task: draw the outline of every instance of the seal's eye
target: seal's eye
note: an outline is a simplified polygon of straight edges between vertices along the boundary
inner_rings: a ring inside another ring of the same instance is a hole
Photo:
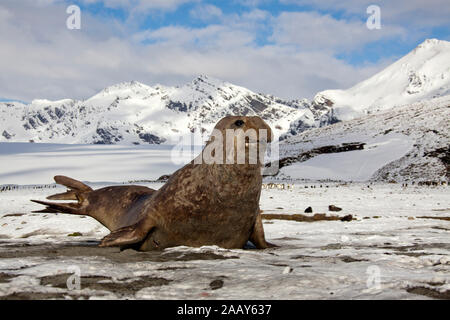
[[[244,125],[244,121],[242,120],[236,120],[234,124],[239,127],[242,127],[240,126]]]

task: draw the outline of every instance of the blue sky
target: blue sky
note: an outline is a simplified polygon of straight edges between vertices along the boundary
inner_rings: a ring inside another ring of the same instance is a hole
[[[198,74],[205,74],[247,87],[254,91],[274,94],[284,98],[310,98],[320,90],[349,87],[379,71],[413,49],[427,38],[450,40],[450,8],[446,0],[410,1],[326,0],[147,0],[5,0],[0,3],[0,40],[6,46],[0,55],[0,97],[28,101],[37,98],[61,99],[69,97],[81,99],[86,98],[107,86],[122,81],[136,80],[148,84],[180,85],[191,80]],[[66,9],[72,3],[81,8],[81,30],[69,30],[65,27]],[[378,4],[381,14],[381,29],[370,30],[365,26],[369,15],[366,11],[370,4]]]
[[[323,15],[328,15],[338,20],[358,20],[364,24],[369,15],[362,10],[358,12],[348,12],[341,8],[316,6],[312,3],[307,1],[299,1],[285,2],[276,0],[254,1],[253,6],[250,1],[245,1],[203,0],[200,4],[215,6],[225,15],[242,14],[256,8],[259,10],[266,11],[275,17],[285,12],[317,12]],[[155,10],[140,18],[136,28],[141,31],[161,28],[167,26],[179,26],[187,28],[203,28],[215,23],[214,21],[206,21],[194,18],[189,13],[199,8],[199,2],[193,1],[180,4],[176,9],[166,10]],[[410,51],[422,41],[423,37],[414,41],[407,41],[397,38],[375,41],[367,44],[356,50],[335,55],[353,65],[357,65],[368,62],[375,63],[387,55],[396,56],[401,56]],[[116,19],[126,23],[131,14],[128,6],[112,6],[102,1],[88,2],[80,0],[70,2],[77,4],[84,11],[109,19]],[[426,38],[436,38],[444,40],[450,40],[450,22],[434,26],[419,28],[426,33]],[[270,36],[272,30],[268,28],[261,28],[255,38],[255,45],[260,46],[271,44]]]

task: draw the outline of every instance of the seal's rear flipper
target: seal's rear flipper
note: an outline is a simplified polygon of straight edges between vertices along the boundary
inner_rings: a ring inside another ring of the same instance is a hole
[[[69,190],[66,192],[52,195],[47,197],[47,199],[52,200],[76,200],[76,203],[62,203],[50,202],[35,200],[30,201],[41,204],[47,206],[44,210],[34,211],[32,212],[39,213],[61,213],[78,214],[82,215],[85,214],[83,208],[83,202],[85,198],[85,194],[94,190],[82,182],[65,176],[55,176],[54,179],[56,183],[66,186]]]
[[[59,175],[54,177],[55,182],[59,184],[63,185],[69,188],[70,189],[78,191],[85,191],[83,192],[90,191],[94,190],[85,184],[77,180],[64,176]]]
[[[80,214],[82,215],[81,206],[79,203],[57,203],[44,201],[36,200],[30,200],[33,202],[44,205],[47,207],[45,209],[37,211],[32,211],[35,213],[56,213],[60,212],[61,213]]]
[[[64,176],[55,176],[54,178],[56,183],[67,187],[68,188],[67,192],[59,193],[52,195],[47,197],[48,200],[77,200],[81,203],[83,199],[83,194],[93,191],[92,188],[80,181]]]
[[[93,189],[85,184],[77,180],[64,176],[54,176],[55,183],[66,186],[69,190],[66,192],[53,195],[46,198],[49,200],[78,200],[80,203],[83,198],[81,194],[93,191]]]
[[[48,207],[44,208],[46,209],[40,210],[32,211],[32,213],[57,213],[60,211],[53,209],[52,209]]]
[[[69,191],[62,193],[52,195],[47,197],[48,200],[78,200],[76,191],[70,190]]]

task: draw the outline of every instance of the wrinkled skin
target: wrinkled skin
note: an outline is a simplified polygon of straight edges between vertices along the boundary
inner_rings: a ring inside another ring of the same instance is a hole
[[[266,241],[259,211],[259,203],[262,183],[261,168],[262,164],[259,158],[257,163],[250,164],[248,160],[248,145],[238,144],[233,136],[234,152],[245,149],[247,157],[244,164],[213,164],[199,163],[197,158],[172,174],[166,184],[156,191],[148,188],[136,186],[108,187],[93,191],[84,190],[77,195],[75,199],[79,200],[79,212],[72,212],[55,207],[55,203],[35,201],[48,206],[43,212],[60,212],[86,214],[93,217],[110,229],[111,233],[102,240],[100,246],[112,246],[131,247],[137,250],[146,251],[182,245],[197,247],[205,245],[215,245],[225,248],[242,248],[250,240],[258,249],[273,246]],[[257,130],[262,128],[268,130],[267,141],[271,141],[272,133],[270,127],[259,117],[228,116],[219,121],[215,128],[221,131],[225,140],[227,129]],[[229,156],[226,151],[224,143],[223,156]],[[63,197],[54,196],[50,199],[63,199]],[[213,142],[213,138],[207,145]]]

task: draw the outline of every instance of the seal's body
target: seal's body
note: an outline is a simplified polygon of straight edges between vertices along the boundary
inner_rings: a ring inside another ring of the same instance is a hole
[[[65,200],[76,199],[79,203],[61,204],[51,202],[35,201],[48,207],[40,212],[58,212],[88,215],[98,220],[112,232],[102,240],[101,246],[114,246],[131,247],[142,251],[146,251],[182,245],[197,247],[205,245],[216,245],[226,248],[242,248],[249,240],[258,248],[266,248],[272,246],[265,241],[263,228],[259,210],[259,203],[262,183],[261,168],[262,164],[260,160],[253,164],[248,163],[238,164],[213,163],[208,164],[198,160],[201,155],[174,173],[165,184],[158,190],[137,186],[108,187],[94,190],[78,181],[62,176],[55,177],[55,181],[68,186],[71,190],[66,193],[49,197],[52,200]],[[271,128],[259,117],[230,117],[223,118],[214,128],[224,133],[228,129],[256,130],[263,129],[269,131],[269,142],[271,138]],[[233,141],[234,151],[239,151],[239,146]],[[248,156],[249,143],[245,143],[245,152]],[[224,156],[228,153],[224,148]]]

